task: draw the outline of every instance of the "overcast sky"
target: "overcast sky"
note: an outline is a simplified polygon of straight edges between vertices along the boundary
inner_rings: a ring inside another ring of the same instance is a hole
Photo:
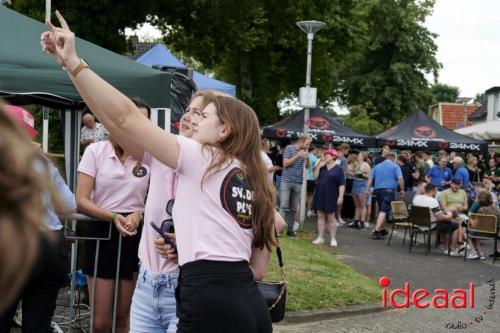
[[[493,86],[500,86],[500,0],[436,0],[434,12],[425,23],[429,30],[438,34],[436,41],[438,48],[437,59],[443,66],[439,75],[439,82],[459,87],[461,97],[475,97],[476,93],[481,93]],[[154,39],[160,36],[159,32],[149,25],[145,25],[138,33],[141,38]],[[132,33],[129,28],[127,34]]]
[[[444,65],[440,72],[439,82],[458,86],[463,97],[474,97],[477,93],[481,93],[493,86],[500,86],[500,1],[496,0],[436,0],[433,15],[428,18],[426,25],[429,30],[438,34],[436,42],[438,46],[437,60]]]

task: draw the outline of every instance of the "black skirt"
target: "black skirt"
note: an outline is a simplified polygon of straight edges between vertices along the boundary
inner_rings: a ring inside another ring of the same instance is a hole
[[[211,332],[224,333],[265,333],[272,332],[272,327],[270,314],[265,301],[257,287],[247,261],[230,262],[199,260],[184,265],[180,268],[179,283],[176,292],[177,305],[176,309],[179,320],[177,327],[177,333],[207,333]]]
[[[98,260],[97,277],[101,278],[112,279],[116,278],[117,265],[119,232],[113,223],[111,234],[111,240],[100,240],[99,256]],[[142,224],[140,224],[136,235],[132,236],[123,236],[120,260],[120,279],[133,280],[133,273],[137,273],[139,269],[138,249],[142,230]],[[86,240],[84,247],[84,273],[91,276],[94,274],[94,265],[97,240]],[[94,221],[90,222],[86,222],[86,235],[94,237],[107,237],[109,230],[109,223],[101,221]],[[129,215],[121,213],[124,216]]]

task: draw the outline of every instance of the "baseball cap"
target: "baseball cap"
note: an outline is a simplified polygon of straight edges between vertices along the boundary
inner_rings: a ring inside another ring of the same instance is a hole
[[[452,183],[460,185],[461,183],[462,185],[462,180],[459,178],[452,178],[451,181]]]
[[[299,139],[299,135],[296,133],[292,133],[290,137],[291,141],[295,141]]]
[[[32,139],[36,138],[38,134],[34,127],[34,117],[28,111],[23,108],[17,106],[9,105],[5,105],[4,108],[13,118],[23,125]]]
[[[451,163],[456,163],[463,164],[464,162],[464,161],[461,157],[457,156],[452,160],[451,159]]]
[[[331,156],[338,157],[338,153],[335,149],[331,148],[328,149],[324,151],[324,155],[328,155],[327,154]]]

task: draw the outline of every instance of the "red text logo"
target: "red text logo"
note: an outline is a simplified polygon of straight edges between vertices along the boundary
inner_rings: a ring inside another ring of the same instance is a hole
[[[435,309],[447,309],[451,307],[455,309],[466,308],[474,308],[474,298],[475,286],[474,282],[469,282],[469,289],[455,289],[450,293],[445,289],[436,289],[432,292],[424,288],[420,288],[413,291],[412,292],[410,282],[405,282],[404,289],[393,289],[390,293],[387,289],[390,285],[391,281],[388,277],[384,276],[379,279],[379,284],[382,288],[382,307],[387,309],[388,305],[398,309],[405,308],[409,308],[411,303],[415,308],[426,308],[431,307]]]

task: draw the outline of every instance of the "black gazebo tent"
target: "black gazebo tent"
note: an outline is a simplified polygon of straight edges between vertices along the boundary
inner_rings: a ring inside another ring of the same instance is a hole
[[[330,116],[320,108],[310,109],[309,136],[316,142],[340,144],[344,142],[356,147],[371,148],[375,147],[375,138],[358,133],[344,126]],[[303,133],[304,121],[304,110],[300,111],[276,123],[263,128],[263,134],[266,138],[275,139],[289,139],[293,133],[300,135]]]
[[[481,140],[477,140],[460,134],[445,128],[435,121],[421,110],[419,110],[397,125],[381,133],[376,136],[378,146],[380,147],[386,144],[393,148],[399,149],[426,150],[436,151],[440,150],[482,152],[486,152],[488,148],[487,143]]]

